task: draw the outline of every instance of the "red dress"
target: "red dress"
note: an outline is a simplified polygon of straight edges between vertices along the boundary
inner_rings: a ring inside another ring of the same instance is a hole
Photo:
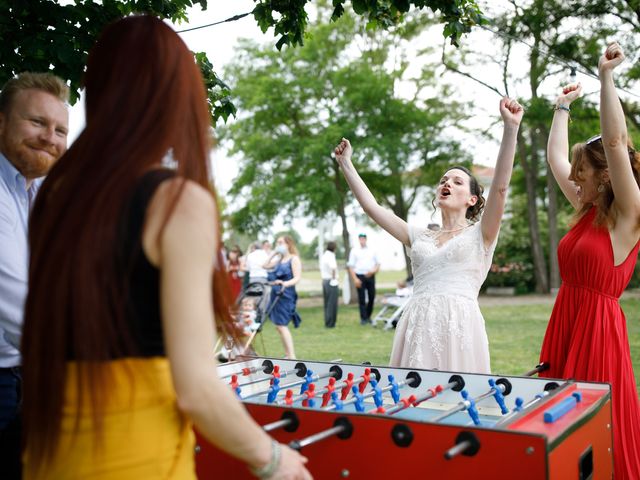
[[[240,263],[235,261],[234,263],[228,262],[227,269],[232,299],[234,302],[238,297],[242,289],[242,279],[239,275]]]
[[[637,259],[640,241],[620,265],[614,267],[613,252],[608,229],[593,226],[596,209],[592,208],[567,234],[559,243],[558,258],[562,282],[546,332],[539,360],[550,363],[550,369],[540,376],[609,383],[612,387],[612,400],[614,443],[614,466],[616,479],[640,479],[640,408],[631,360],[625,316],[617,300],[631,279]]]

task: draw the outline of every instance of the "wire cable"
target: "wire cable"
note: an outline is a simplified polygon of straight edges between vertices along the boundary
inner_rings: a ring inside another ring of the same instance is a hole
[[[193,31],[218,25],[227,22],[236,21],[245,17],[249,15],[254,12],[250,11],[252,12],[247,12],[242,14],[238,14],[223,20],[212,23],[180,30],[176,30],[176,33],[183,33]]]

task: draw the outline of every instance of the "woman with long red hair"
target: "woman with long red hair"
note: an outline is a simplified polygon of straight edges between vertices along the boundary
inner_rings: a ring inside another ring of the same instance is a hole
[[[25,478],[90,478],[94,479],[195,478],[191,421],[209,441],[248,464],[260,478],[308,478],[303,456],[275,442],[251,419],[229,387],[217,377],[214,351],[216,321],[221,329],[230,321],[228,313],[228,285],[220,251],[220,232],[215,197],[209,186],[207,161],[211,138],[204,85],[193,56],[175,32],[158,19],[147,15],[119,20],[105,29],[89,56],[85,78],[86,96],[86,128],[45,180],[34,207],[30,235],[31,248],[30,289],[26,305],[23,345],[24,370]],[[175,169],[162,168],[169,162]]]

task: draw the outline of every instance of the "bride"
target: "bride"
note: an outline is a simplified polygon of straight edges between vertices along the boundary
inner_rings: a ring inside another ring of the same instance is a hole
[[[441,178],[436,190],[435,206],[440,209],[442,228],[434,232],[423,225],[410,225],[390,211],[379,205],[351,163],[352,149],[349,141],[343,138],[335,150],[336,159],[353,193],[367,215],[380,226],[410,249],[414,278],[414,292],[397,325],[390,361],[390,366],[486,373],[490,373],[490,361],[487,337],[483,318],[477,301],[479,290],[490,268],[504,210],[506,195],[512,171],[517,133],[524,111],[516,101],[505,97],[500,102],[500,112],[503,122],[503,135],[490,190],[486,202],[482,195],[483,189],[468,169],[457,165],[448,169]]]

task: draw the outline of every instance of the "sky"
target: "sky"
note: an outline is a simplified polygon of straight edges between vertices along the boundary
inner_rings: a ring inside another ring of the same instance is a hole
[[[224,66],[234,57],[234,50],[240,38],[251,38],[257,41],[275,45],[276,40],[271,30],[263,34],[252,16],[248,15],[242,19],[188,32],[178,33],[192,51],[205,51],[216,72],[221,73]],[[446,79],[458,89],[460,98],[473,102],[474,116],[467,126],[471,128],[487,124],[499,118],[498,108],[499,96],[477,83],[452,73],[446,73]],[[374,228],[352,215],[348,224],[355,245],[357,232],[366,232],[369,237],[369,245],[380,253],[382,268],[397,270],[405,268],[401,244],[379,228]],[[250,12],[255,6],[253,0],[236,0],[232,1],[210,0],[208,10],[202,11],[198,8],[191,9],[188,14],[190,22],[172,26],[177,31],[217,22],[242,13]],[[223,145],[212,153],[213,172],[219,194],[225,196],[238,172],[237,158],[229,157]],[[498,149],[499,126],[490,131],[496,139],[482,140],[469,133],[462,139],[473,145],[474,163],[492,166]],[[84,126],[84,113],[82,102],[71,108],[69,144],[75,139]],[[308,226],[308,219],[297,219],[292,225],[301,235],[303,241],[310,242],[319,232],[316,226]],[[486,44],[490,50],[492,34],[476,28],[472,33],[463,38],[462,42]],[[489,83],[500,85],[500,72],[487,67],[473,73]],[[408,218],[411,223],[425,224],[433,221],[426,207],[420,207]],[[325,237],[340,238],[341,230],[339,223],[319,222]],[[517,69],[518,54],[526,55],[526,45],[517,45],[511,68]],[[587,78],[579,78],[585,85],[585,91],[597,91],[597,85],[594,80]],[[484,5],[485,13],[495,12],[501,2],[491,2],[491,6]],[[281,222],[276,222],[271,234],[286,228]],[[517,97],[519,85],[513,85],[510,94]],[[442,37],[438,31],[438,38],[434,40],[442,43]],[[432,37],[422,41],[434,42],[433,33]],[[435,222],[440,221],[436,215]]]

